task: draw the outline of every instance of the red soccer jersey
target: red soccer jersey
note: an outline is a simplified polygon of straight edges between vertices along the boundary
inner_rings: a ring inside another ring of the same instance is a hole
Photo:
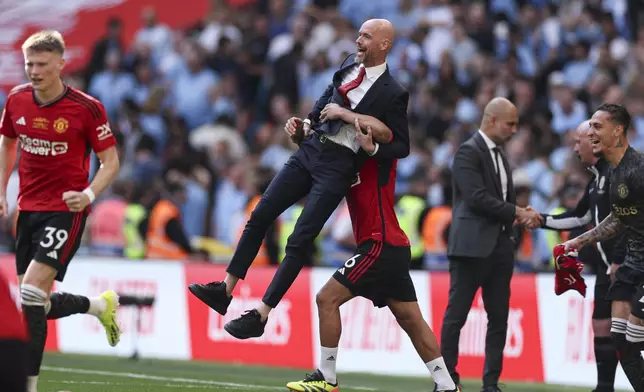
[[[347,202],[352,222],[355,239],[358,244],[370,239],[383,242],[395,246],[409,246],[409,241],[404,231],[400,228],[394,208],[395,200],[395,184],[397,159],[390,164],[380,163],[375,159],[368,159],[359,173],[357,181],[352,187],[347,197]]]
[[[26,327],[18,307],[17,303],[11,295],[9,284],[5,276],[0,271],[0,315],[2,315],[2,322],[0,322],[0,340],[16,340],[27,341],[27,332]]]
[[[69,211],[61,197],[65,191],[83,191],[88,185],[90,154],[92,148],[97,153],[115,145],[116,141],[111,131],[103,105],[97,100],[74,88],[66,86],[64,94],[57,100],[46,105],[38,105],[31,84],[16,86],[8,96],[0,124],[0,133],[6,137],[19,139],[20,157],[18,164],[20,184],[18,203],[20,211]]]

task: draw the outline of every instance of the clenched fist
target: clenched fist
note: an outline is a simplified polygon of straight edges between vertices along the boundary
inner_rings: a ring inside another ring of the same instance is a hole
[[[301,143],[304,138],[304,123],[302,119],[296,117],[292,117],[287,120],[284,129],[287,133],[292,141],[298,145]]]
[[[82,192],[72,191],[68,191],[64,193],[62,197],[71,212],[80,212],[84,210],[90,204],[90,200],[88,195]]]

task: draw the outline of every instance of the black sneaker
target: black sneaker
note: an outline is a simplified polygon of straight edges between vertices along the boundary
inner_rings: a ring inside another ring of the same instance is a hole
[[[188,286],[191,293],[211,308],[220,314],[225,315],[232,300],[232,296],[229,297],[226,292],[226,284],[223,282],[213,282],[205,284],[200,284],[194,283]]]
[[[234,337],[238,339],[245,339],[259,337],[263,335],[267,320],[263,322],[261,320],[261,316],[257,310],[253,309],[245,312],[242,316],[227,323],[224,327],[225,330]]]
[[[502,392],[498,385],[495,385],[491,386],[483,387],[480,392]]]

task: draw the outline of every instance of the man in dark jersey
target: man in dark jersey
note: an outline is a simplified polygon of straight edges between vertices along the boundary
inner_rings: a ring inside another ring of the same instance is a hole
[[[597,248],[592,247],[584,248],[585,254],[580,253],[580,259],[586,264],[590,263],[594,264],[596,275],[594,290],[594,308],[592,318],[592,323],[594,335],[594,350],[597,369],[597,388],[592,392],[613,392],[615,376],[618,363],[617,354],[612,341],[610,332],[611,326],[611,302],[606,299],[612,276],[617,268],[623,261],[625,247],[621,235],[616,238],[603,241],[597,243]],[[610,179],[609,174],[610,167],[605,158],[594,156],[589,134],[590,121],[584,121],[578,127],[575,133],[575,141],[574,152],[582,163],[593,173],[593,178],[589,182],[582,197],[574,209],[555,215],[542,214],[544,222],[542,228],[561,231],[578,229],[582,232],[587,229],[589,224],[596,226],[610,214],[611,210],[609,198]]]
[[[355,254],[338,269],[317,295],[321,350],[320,368],[303,380],[287,383],[287,389],[300,392],[338,392],[339,388],[336,375],[336,366],[341,329],[340,306],[356,296],[360,296],[371,300],[376,307],[388,306],[402,328],[407,333],[434,380],[438,391],[459,391],[452,379],[441,355],[439,345],[433,332],[423,318],[417,300],[415,289],[409,272],[411,260],[409,239],[399,225],[394,208],[395,200],[394,196],[397,159],[383,159],[369,158],[364,164],[347,197],[357,248]],[[361,146],[368,149],[371,138],[357,131]],[[355,129],[361,129],[357,119]],[[371,134],[371,129],[367,126],[367,135]]]
[[[65,84],[60,75],[64,65],[63,57],[65,46],[62,36],[57,31],[40,31],[27,38],[22,47],[25,61],[25,70],[30,82],[16,87],[9,93],[0,123],[0,215],[7,215],[6,185],[15,162],[16,146],[20,147],[18,166],[20,185],[18,204],[19,208],[16,245],[16,266],[21,286],[21,302],[30,337],[29,343],[28,392],[37,392],[37,381],[47,334],[47,318],[58,318],[77,313],[88,313],[96,316],[106,330],[109,344],[113,346],[119,342],[120,331],[116,318],[119,297],[111,290],[93,301],[86,297],[64,293],[50,294],[55,280],[62,281],[71,260],[79,247],[91,203],[112,183],[120,168],[115,139],[111,131],[103,105],[97,100]],[[90,185],[88,184],[90,151],[95,151],[102,165]]]
[[[565,250],[578,250],[587,245],[613,238],[625,229],[625,238],[627,249],[623,264],[615,271],[615,278],[608,291],[607,298],[612,301],[612,318],[611,333],[624,371],[635,391],[644,392],[644,361],[641,356],[641,352],[644,348],[644,155],[630,147],[626,134],[632,118],[624,106],[611,104],[604,104],[599,107],[590,120],[590,139],[594,154],[605,158],[610,165],[610,189],[609,193],[611,208],[609,216],[593,229],[565,243]]]

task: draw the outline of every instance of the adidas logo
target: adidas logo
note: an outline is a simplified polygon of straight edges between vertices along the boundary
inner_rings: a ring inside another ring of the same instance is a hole
[[[55,260],[59,259],[58,258],[57,251],[55,250],[52,251],[47,254],[47,256]]]
[[[338,272],[343,275],[345,274],[345,268],[343,267],[339,269]]]
[[[435,372],[443,370],[440,366],[437,365],[433,370],[433,372]]]
[[[16,124],[26,126],[26,122],[24,117],[20,117],[16,122]]]
[[[329,357],[325,360],[330,361],[335,361],[336,359],[333,355]]]

